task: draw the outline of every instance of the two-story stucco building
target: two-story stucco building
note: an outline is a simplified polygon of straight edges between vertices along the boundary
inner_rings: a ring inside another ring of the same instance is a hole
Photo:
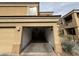
[[[71,11],[65,15],[60,19],[60,26],[61,30],[63,30],[65,37],[67,36],[72,38],[70,39],[73,39],[79,42],[79,10],[77,9],[75,9]]]
[[[4,53],[19,55],[26,49],[27,49],[28,44],[30,43],[30,44],[35,42],[36,46],[37,45],[36,42],[37,44],[39,40],[39,45],[38,45],[39,47],[37,48],[42,48],[40,47],[41,43],[40,42],[48,44],[48,46],[50,45],[52,49],[53,51],[54,49],[55,54],[57,55],[61,55],[62,51],[61,43],[59,35],[58,25],[57,23],[59,19],[62,16],[58,15],[53,15],[52,12],[40,12],[39,9],[39,3],[37,2],[16,2],[18,3],[14,2],[4,2],[0,3],[0,54],[6,54]],[[54,53],[52,51],[50,52]],[[35,51],[34,53],[36,53]],[[49,49],[50,51],[50,48]],[[27,53],[28,55],[28,52]]]

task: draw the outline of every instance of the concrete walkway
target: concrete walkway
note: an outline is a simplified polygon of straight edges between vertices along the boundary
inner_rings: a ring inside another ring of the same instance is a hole
[[[51,56],[55,55],[55,54],[52,49],[50,45],[47,43],[32,43],[26,48],[25,49],[21,54],[21,55],[28,56]]]

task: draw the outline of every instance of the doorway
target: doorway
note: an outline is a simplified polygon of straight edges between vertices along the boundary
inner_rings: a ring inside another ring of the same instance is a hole
[[[53,48],[53,31],[52,33],[53,29],[52,31],[51,27],[24,27],[23,30],[22,37],[22,41],[21,48],[23,48],[23,53],[28,53],[26,54],[31,53],[35,52],[34,53],[40,52],[44,52],[49,53],[47,52],[52,52]]]

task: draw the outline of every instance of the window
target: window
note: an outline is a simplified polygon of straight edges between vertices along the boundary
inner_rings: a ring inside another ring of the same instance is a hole
[[[37,7],[30,7],[29,10],[29,15],[33,16],[37,15]]]
[[[75,29],[73,28],[68,28],[70,29],[66,29],[68,34],[72,35],[76,35]]]
[[[65,19],[64,17],[65,21],[65,22],[69,23],[72,22],[72,16],[71,15],[67,16]]]

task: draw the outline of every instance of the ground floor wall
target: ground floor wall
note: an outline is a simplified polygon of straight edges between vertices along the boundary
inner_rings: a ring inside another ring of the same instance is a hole
[[[21,28],[26,27],[42,27],[51,26],[53,30],[53,33],[52,31],[54,38],[54,42],[55,48],[54,46],[55,49],[55,53],[56,51],[57,55],[60,55],[62,52],[62,50],[60,38],[58,32],[58,30],[57,23],[0,23],[0,45],[1,49],[0,47],[0,52],[5,53],[10,53],[19,54],[21,50],[21,40],[22,42],[21,38],[22,39],[22,34],[23,36],[22,31],[23,29]],[[23,47],[27,44],[23,44],[23,45],[22,48]],[[29,42],[27,40],[24,42]],[[26,37],[23,38],[24,40],[25,38]],[[29,32],[28,29],[27,31]],[[15,28],[12,28],[13,27]],[[30,34],[29,33],[29,35],[30,35]],[[51,35],[51,37],[52,37],[52,36]],[[28,38],[28,37],[27,36],[27,38]],[[52,44],[52,43],[51,42],[51,44]]]
[[[72,28],[72,27],[68,27],[70,28],[64,28],[60,30],[63,30],[64,34],[63,32],[63,36],[61,36],[62,42],[64,42],[66,40],[70,40],[74,42],[76,45],[79,41],[79,27],[74,27],[73,26],[75,34],[71,34],[67,33],[73,31],[71,30],[70,29]],[[66,30],[68,29],[70,30],[68,31]]]
[[[0,53],[6,53],[4,52],[9,53],[12,51],[12,46],[16,41],[17,43],[16,38],[16,32],[15,28],[0,28]]]
[[[15,52],[15,54],[19,53],[19,46],[20,42],[19,44],[20,39],[19,35],[20,37],[20,34],[16,29],[15,27],[0,27],[0,54],[6,54],[4,53],[8,54],[6,53],[10,54],[10,53],[14,54]]]

